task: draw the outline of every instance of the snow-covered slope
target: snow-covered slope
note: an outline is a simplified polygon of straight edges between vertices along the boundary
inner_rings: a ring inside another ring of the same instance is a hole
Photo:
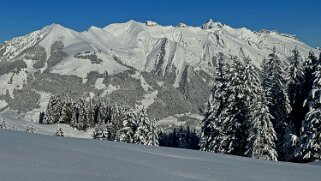
[[[192,27],[182,23],[176,26],[161,26],[154,22],[143,23],[134,21],[112,24],[103,28],[91,27],[85,32],[77,32],[56,24],[51,25],[22,37],[15,38],[0,45],[0,108],[7,111],[16,110],[29,121],[37,121],[39,111],[44,110],[50,94],[67,94],[77,97],[84,95],[99,96],[138,108],[144,105],[151,116],[160,119],[167,120],[172,117],[178,117],[178,121],[173,121],[173,126],[179,122],[188,120],[186,123],[195,122],[197,116],[208,97],[213,80],[212,76],[218,52],[223,52],[228,59],[232,55],[242,57],[249,56],[257,66],[271,51],[274,46],[281,59],[285,61],[291,54],[291,50],[297,46],[303,56],[307,57],[308,51],[312,50],[318,55],[320,51],[312,48],[300,41],[296,37],[272,31],[264,30],[257,32],[244,28],[236,29],[210,20],[200,27]]]
[[[269,181],[273,180],[278,181],[282,181],[286,180],[293,181],[315,181],[321,178],[320,166],[276,162],[262,161],[240,157],[196,151],[187,150],[134,145],[135,144],[124,144],[112,142],[44,136],[12,131],[0,130],[0,181],[69,181],[74,180],[81,181],[85,181],[89,180],[94,181],[109,180],[122,181],[151,181],[162,181],[166,180],[175,181],[186,181],[190,180],[207,181]]]

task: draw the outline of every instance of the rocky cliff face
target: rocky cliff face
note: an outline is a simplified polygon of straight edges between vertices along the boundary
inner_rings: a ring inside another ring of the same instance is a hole
[[[319,54],[319,50],[313,49],[301,42],[294,36],[283,34],[273,31],[263,30],[259,32],[254,32],[244,28],[236,29],[210,20],[200,27],[191,27],[182,23],[177,26],[161,26],[154,22],[143,23],[132,21],[124,23],[112,24],[104,28],[92,27],[84,32],[77,32],[56,24],[51,25],[22,37],[15,38],[0,45],[0,107],[2,111],[15,111],[26,119],[36,121],[40,111],[45,109],[50,95],[55,94],[68,94],[74,97],[87,96],[96,96],[105,97],[116,102],[129,105],[138,110],[144,106],[146,107],[150,116],[160,120],[159,125],[178,125],[189,124],[196,125],[199,121],[202,108],[208,97],[213,81],[213,74],[216,63],[216,57],[219,52],[223,52],[227,59],[231,56],[249,56],[257,66],[271,51],[274,46],[281,59],[286,62],[293,48],[298,47],[304,58],[312,50]]]

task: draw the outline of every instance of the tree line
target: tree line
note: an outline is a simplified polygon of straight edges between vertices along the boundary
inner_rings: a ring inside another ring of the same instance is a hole
[[[215,74],[215,83],[210,97],[202,124],[202,129],[200,145],[200,149],[204,151],[223,153],[275,161],[280,160],[284,161],[305,162],[321,159],[321,60],[316,57],[312,51],[310,52],[307,60],[303,61],[298,49],[296,47],[292,52],[292,56],[288,58],[289,62],[282,62],[278,56],[275,47],[270,55],[262,61],[261,70],[257,69],[251,62],[251,58],[245,57],[242,61],[237,57],[232,57],[232,64],[226,63],[224,55],[220,53],[218,56],[218,63]]]
[[[215,80],[205,112],[200,135],[188,127],[175,128],[171,131],[165,132],[156,128],[155,120],[149,118],[145,109],[136,114],[130,107],[113,104],[108,104],[106,100],[102,99],[81,98],[76,101],[67,96],[51,96],[46,112],[41,113],[39,122],[44,124],[63,123],[68,124],[72,127],[81,130],[86,130],[90,127],[94,128],[93,138],[97,139],[149,145],[186,148],[218,153],[223,153],[273,161],[310,162],[321,158],[321,60],[311,50],[307,60],[303,60],[299,51],[296,47],[286,62],[282,62],[274,48],[267,58],[262,61],[260,69],[254,66],[249,56],[241,59],[235,56],[229,57],[232,61],[228,64],[227,57],[222,53],[218,54],[217,63],[214,75]]]

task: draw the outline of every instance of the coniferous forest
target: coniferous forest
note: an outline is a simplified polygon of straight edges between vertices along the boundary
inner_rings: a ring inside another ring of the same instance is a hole
[[[321,158],[321,59],[311,51],[307,59],[303,60],[298,49],[292,50],[292,55],[287,62],[282,62],[274,49],[262,62],[260,67],[253,66],[251,58],[227,57],[222,53],[218,54],[216,69],[213,73],[215,80],[204,114],[204,118],[201,123],[201,130],[196,130],[189,127],[180,127],[165,131],[157,128],[155,119],[151,119],[144,108],[138,113],[128,106],[120,106],[115,103],[111,103],[101,98],[89,98],[85,97],[74,100],[68,96],[51,96],[46,112],[40,113],[39,124],[68,124],[75,129],[82,130],[93,128],[92,137],[96,139],[157,146],[175,147],[242,156],[265,160],[299,162],[310,162]],[[63,129],[59,125],[55,136],[63,136]]]

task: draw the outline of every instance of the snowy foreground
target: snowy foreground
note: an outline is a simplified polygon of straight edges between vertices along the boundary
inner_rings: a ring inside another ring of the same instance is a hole
[[[307,180],[315,181],[321,178],[321,166],[276,162],[262,161],[232,156],[196,151],[177,149],[143,146],[94,140],[71,138],[64,138],[32,134],[21,132],[4,130],[0,130],[0,181],[24,181],[28,180],[33,181],[44,181],[49,180],[70,181],[74,180],[81,181],[121,180],[122,181],[128,180],[139,181],[146,180],[150,181],[166,180],[168,181],[189,180],[234,181],[232,180],[245,181],[261,181],[265,180],[272,181],[297,181]]]

